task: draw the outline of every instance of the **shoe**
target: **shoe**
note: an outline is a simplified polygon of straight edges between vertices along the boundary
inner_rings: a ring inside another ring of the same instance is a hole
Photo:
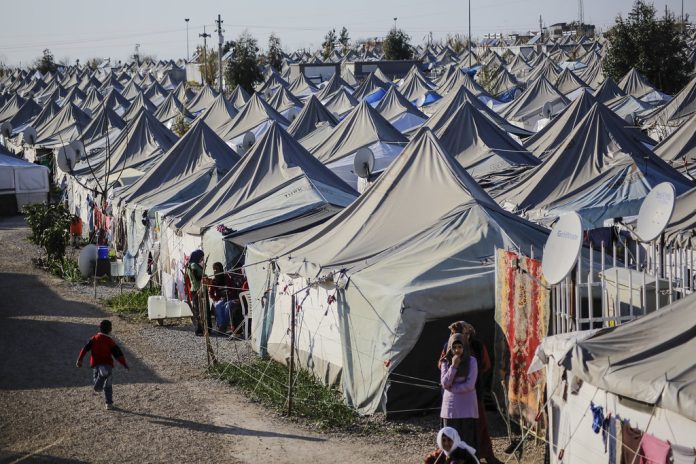
[[[204,334],[204,332],[202,331],[196,331],[195,334],[197,336],[203,336]]]
[[[116,407],[112,404],[106,404],[106,410],[114,410],[115,408]]]

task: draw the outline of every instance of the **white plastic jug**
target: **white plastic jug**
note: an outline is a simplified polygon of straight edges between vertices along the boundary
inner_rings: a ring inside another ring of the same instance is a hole
[[[151,320],[159,319],[163,319],[167,317],[167,309],[166,298],[162,296],[149,296],[148,299],[148,318]]]

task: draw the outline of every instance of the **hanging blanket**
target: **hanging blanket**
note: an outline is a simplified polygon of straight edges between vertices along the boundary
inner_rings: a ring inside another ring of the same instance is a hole
[[[518,255],[516,252],[497,250],[496,289],[496,299],[495,318],[498,328],[500,345],[496,359],[500,379],[505,379],[507,384],[508,411],[510,415],[533,423],[543,402],[544,376],[539,372],[528,376],[527,371],[538,345],[548,332],[549,311],[549,292],[544,287],[547,283],[543,280],[540,261]]]

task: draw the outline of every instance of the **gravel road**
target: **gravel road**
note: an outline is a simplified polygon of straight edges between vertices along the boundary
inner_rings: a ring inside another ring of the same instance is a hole
[[[188,326],[160,326],[133,323],[108,313],[93,300],[89,289],[65,282],[33,267],[30,259],[38,254],[36,248],[27,242],[28,230],[22,218],[0,218],[0,398],[0,462],[80,463],[85,462],[241,462],[306,463],[313,459],[328,462],[374,463],[380,462],[407,463],[419,462],[432,447],[437,419],[432,416],[382,427],[388,431],[371,436],[314,432],[309,426],[280,417],[245,398],[241,393],[224,384],[206,377],[204,372],[205,354],[202,338],[194,337]],[[103,398],[92,391],[89,368],[77,369],[74,364],[78,353],[103,318],[112,319],[114,337],[122,347],[131,366],[130,372],[116,366],[114,373],[114,411],[105,411]],[[254,356],[246,343],[220,340],[215,345],[221,359]],[[529,449],[523,462],[540,462],[540,447]],[[412,432],[414,424],[433,426],[426,432]],[[499,451],[508,444],[501,435],[494,444]]]

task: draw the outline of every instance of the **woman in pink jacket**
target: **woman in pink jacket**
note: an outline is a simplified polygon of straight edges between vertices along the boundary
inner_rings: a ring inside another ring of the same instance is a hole
[[[479,416],[477,397],[475,389],[477,374],[477,363],[475,358],[471,356],[469,346],[461,334],[453,334],[449,339],[447,352],[441,361],[441,384],[444,390],[442,402],[441,413],[445,426],[452,427],[457,430],[462,440],[474,448],[478,447],[477,438],[477,420]]]

